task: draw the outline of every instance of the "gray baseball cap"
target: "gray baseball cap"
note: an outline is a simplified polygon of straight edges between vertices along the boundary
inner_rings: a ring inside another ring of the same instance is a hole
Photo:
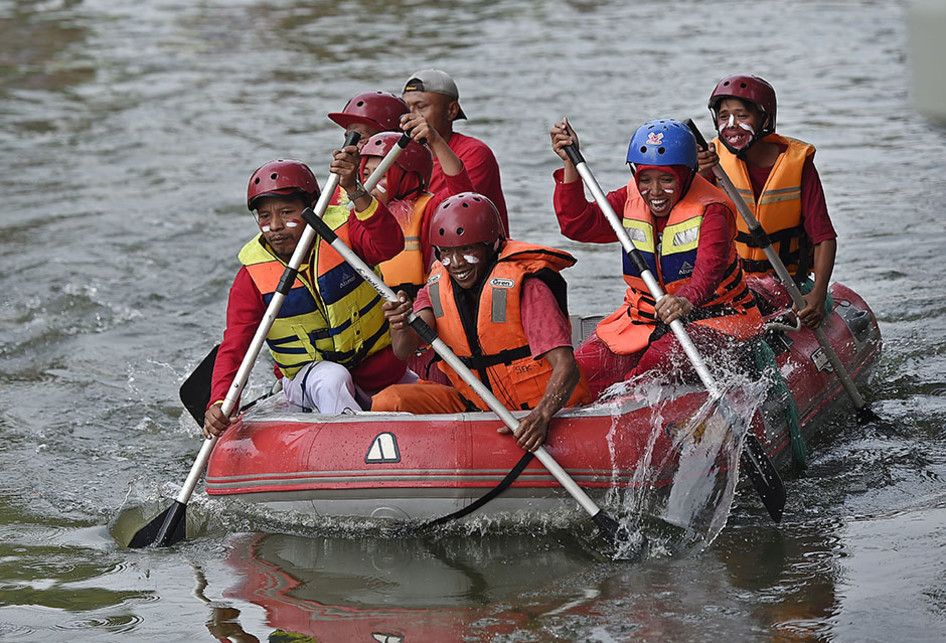
[[[403,94],[412,91],[431,92],[446,95],[459,102],[459,93],[455,82],[445,71],[434,69],[423,69],[413,73],[405,84]],[[467,118],[461,106],[455,119],[465,119]]]

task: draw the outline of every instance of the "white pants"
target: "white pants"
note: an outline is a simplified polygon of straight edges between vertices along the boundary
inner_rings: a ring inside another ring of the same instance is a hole
[[[320,361],[305,365],[292,379],[286,378],[282,379],[284,393],[290,403],[308,410],[327,415],[336,415],[344,413],[351,413],[370,408],[371,396],[354,384],[350,373],[347,368],[337,363],[328,361]],[[418,381],[418,377],[412,370],[407,369],[404,376],[398,383],[412,383]]]

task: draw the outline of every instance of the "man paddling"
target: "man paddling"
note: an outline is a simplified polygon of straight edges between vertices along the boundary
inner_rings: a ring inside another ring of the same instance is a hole
[[[412,308],[439,336],[508,409],[533,411],[520,422],[516,437],[521,448],[532,451],[544,443],[552,416],[562,408],[590,401],[586,387],[580,375],[571,344],[571,331],[566,308],[566,284],[559,271],[576,263],[574,257],[563,251],[506,239],[495,205],[483,195],[470,192],[448,198],[437,210],[431,222],[431,238],[439,258],[413,305],[404,292],[398,293],[400,304],[385,303],[382,308],[391,328],[394,351],[405,359],[417,349],[421,340],[406,323]],[[371,411],[406,411],[418,413],[456,413],[472,408],[488,410],[488,405],[449,366],[441,365],[454,387],[431,383],[391,386],[374,397]]]
[[[328,415],[360,410],[358,399],[396,382],[417,379],[394,354],[378,296],[329,245],[320,239],[312,248],[266,337],[287,397],[293,404]],[[275,160],[261,166],[251,176],[247,191],[247,207],[254,212],[260,232],[239,251],[241,267],[230,289],[227,310],[227,325],[214,367],[209,408],[205,413],[204,434],[219,435],[232,421],[221,411],[221,405],[305,227],[301,213],[319,198],[319,185],[308,166],[295,160]],[[403,247],[403,235],[397,221],[357,180],[360,161],[355,145],[335,151],[331,169],[352,200],[353,209],[327,212],[324,219],[368,264],[375,265],[396,255]]]
[[[405,84],[402,96],[413,114],[421,114],[446,142],[466,168],[475,191],[488,197],[494,204],[500,215],[504,230],[508,234],[509,230],[508,215],[501,185],[500,171],[493,152],[483,141],[454,131],[454,121],[467,118],[459,103],[459,94],[456,83],[446,72],[435,69],[424,69],[414,72]],[[446,181],[440,163],[435,161],[430,187],[431,192],[437,193],[443,188]]]
[[[700,173],[715,183],[712,168],[720,164],[773,243],[774,248],[805,295],[805,306],[796,313],[806,327],[814,328],[821,324],[836,252],[836,234],[828,214],[822,185],[813,161],[815,148],[810,144],[776,134],[777,101],[774,89],[765,79],[749,75],[733,75],[719,81],[707,102],[719,136],[698,154]],[[749,277],[771,275],[773,270],[762,249],[749,234],[748,225],[739,217],[737,221],[739,232],[735,242],[744,268]],[[792,302],[781,286],[773,282],[773,288],[782,293],[778,305],[788,307]],[[813,271],[814,281],[808,277]]]

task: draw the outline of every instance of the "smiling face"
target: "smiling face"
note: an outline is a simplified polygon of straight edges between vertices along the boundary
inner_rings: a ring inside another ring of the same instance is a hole
[[[680,181],[676,174],[655,169],[648,169],[638,172],[636,178],[639,191],[654,217],[667,217],[673,208],[682,198]]]
[[[725,98],[719,102],[717,110],[717,129],[721,138],[734,149],[741,150],[749,144],[753,136],[763,128],[766,118],[764,113],[754,104],[735,98]]]
[[[263,237],[279,258],[287,262],[291,259],[293,253],[305,229],[305,224],[301,216],[306,206],[302,198],[296,196],[289,195],[285,196],[267,196],[261,197],[254,203],[257,222]]]
[[[455,282],[463,289],[471,289],[479,283],[487,270],[492,251],[491,247],[484,243],[475,243],[462,246],[443,248],[438,248],[439,259]]]

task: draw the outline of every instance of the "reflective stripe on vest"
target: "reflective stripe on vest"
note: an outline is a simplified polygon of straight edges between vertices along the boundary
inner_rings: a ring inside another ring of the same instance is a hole
[[[640,193],[633,178],[628,182],[623,222],[626,229],[633,232],[632,238],[649,268],[666,293],[673,294],[690,282],[697,257],[700,227],[706,207],[712,204],[725,205],[732,214],[733,206],[725,194],[697,174],[684,198],[675,205],[657,244],[654,218]],[[625,296],[625,305],[604,319],[597,328],[596,334],[617,354],[631,354],[646,348],[657,323],[654,300],[636,267],[622,250],[624,257],[624,279],[628,286]],[[743,338],[753,334],[757,331],[758,313],[754,300],[748,288],[734,248],[730,246],[728,267],[710,299],[696,307],[691,315],[695,322],[715,328],[728,334]]]
[[[427,206],[433,195],[429,193],[424,193],[411,205],[403,201],[391,202],[387,207],[400,224],[405,240],[404,250],[391,259],[380,264],[380,269],[386,284],[394,290],[404,290],[411,298],[415,297],[418,290],[424,283],[427,276],[427,268],[424,263],[423,245],[422,241],[426,232],[425,217]]]
[[[368,356],[390,345],[390,334],[381,309],[381,297],[326,243],[320,239],[311,253],[309,270],[301,271],[286,297],[267,337],[268,347],[282,375],[292,378],[304,364],[314,361],[328,360],[352,368]],[[286,264],[276,257],[263,242],[260,234],[239,252],[239,259],[246,268],[267,305],[271,301]],[[348,208],[327,210],[325,220],[343,241],[348,244]],[[312,266],[317,266],[315,283],[307,276]]]
[[[545,358],[533,359],[522,324],[520,304],[523,284],[526,278],[542,278],[554,273],[550,281],[564,289],[564,281],[556,273],[574,264],[576,260],[569,254],[560,250],[509,240],[504,245],[490,273],[483,281],[474,312],[476,324],[476,336],[469,336],[464,327],[458,307],[456,287],[445,268],[438,262],[432,267],[428,290],[437,324],[436,333],[478,377],[508,409],[532,409],[543,398],[553,369]],[[481,409],[488,410],[486,403],[448,366],[441,362],[440,367],[463,396]],[[582,404],[591,400],[583,377],[566,405]]]
[[[812,264],[810,254],[812,250],[807,240],[802,221],[801,180],[805,160],[814,155],[815,149],[812,145],[776,134],[770,134],[762,140],[787,147],[785,151],[780,154],[772,168],[757,202],[745,162],[740,159],[719,143],[718,138],[714,141],[720,158],[720,164],[771,240],[774,248],[791,274],[797,278],[803,278],[808,275],[797,275],[800,267],[807,273]],[[762,248],[751,238],[748,227],[741,217],[737,217],[738,234],[736,238],[736,247],[746,272],[773,272]]]

